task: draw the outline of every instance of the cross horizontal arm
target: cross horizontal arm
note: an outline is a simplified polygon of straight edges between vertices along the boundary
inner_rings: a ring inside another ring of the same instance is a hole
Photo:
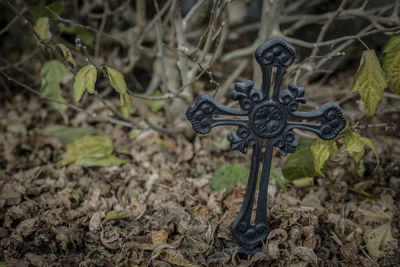
[[[344,116],[340,108],[336,103],[331,102],[323,105],[317,110],[310,112],[302,112],[300,111],[288,112],[291,117],[296,119],[319,120],[320,124],[315,123],[297,122],[288,122],[288,128],[294,129],[295,128],[310,131],[316,134],[321,138],[326,140],[330,140],[336,137],[339,133],[346,125],[346,121]]]
[[[195,101],[187,111],[186,115],[188,119],[192,124],[195,131],[199,133],[204,134],[208,133],[213,127],[225,125],[229,125],[246,127],[248,124],[248,120],[243,120],[231,118],[215,118],[214,115],[248,116],[248,112],[243,110],[229,107],[219,104],[213,97],[206,95],[200,95]]]

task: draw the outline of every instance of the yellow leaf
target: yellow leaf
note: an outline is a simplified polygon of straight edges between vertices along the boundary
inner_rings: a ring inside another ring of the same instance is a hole
[[[168,234],[165,230],[161,230],[159,231],[153,231],[151,234],[151,239],[154,246],[156,247],[160,245],[165,244],[168,238]]]
[[[84,136],[72,142],[67,145],[67,150],[60,165],[66,165],[72,163],[81,158],[88,157],[99,157],[99,158],[111,155],[113,148],[111,141],[108,137],[104,136]]]
[[[42,40],[47,43],[51,38],[51,35],[49,27],[49,18],[47,17],[42,17],[38,19],[37,20],[33,28]]]
[[[384,53],[387,53],[383,59],[383,67],[388,77],[389,83],[389,87],[392,93],[400,94],[400,37],[400,33],[392,35],[389,41],[386,45],[384,49]]]
[[[81,68],[77,73],[75,77],[74,86],[73,84],[74,90],[74,98],[77,103],[81,98],[85,90],[87,89],[90,94],[94,93],[96,80],[97,78],[97,71],[94,65],[90,64],[86,66]]]
[[[386,53],[384,54],[391,52],[396,46],[400,45],[400,33],[392,34],[389,40],[386,44],[384,48],[383,53]]]
[[[313,178],[299,178],[301,179],[297,179],[293,181],[292,180],[293,185],[295,185],[297,187],[305,187],[310,186],[314,184],[314,182]]]
[[[120,95],[120,107],[122,115],[126,118],[128,118],[130,113],[131,107],[131,100],[130,96],[126,93]]]
[[[391,228],[390,224],[384,224],[380,226],[369,230],[365,232],[364,236],[364,240],[370,256],[377,258],[384,256],[384,252],[380,249],[382,245],[384,245],[390,241],[394,240],[394,239],[391,232]]]
[[[57,44],[56,47],[59,47],[62,52],[65,59],[75,67],[76,65],[76,63],[73,57],[71,52],[65,45],[60,43],[61,44]]]
[[[88,167],[104,167],[115,166],[119,166],[124,163],[128,162],[128,160],[124,160],[116,157],[117,156],[111,155],[108,155],[104,156],[83,156],[76,160],[74,164],[79,166]]]
[[[356,161],[357,165],[361,159],[364,155],[365,154],[364,145],[359,138],[359,134],[355,133],[350,130],[349,129],[346,133],[344,140],[344,144],[346,145],[346,149],[345,150],[349,156],[350,156]]]
[[[370,210],[358,208],[358,210],[364,217],[364,221],[366,222],[373,223],[385,221],[389,220],[393,217],[390,215],[381,209],[383,208],[376,205],[375,205],[371,207]]]
[[[133,215],[131,213],[127,211],[122,211],[112,210],[108,212],[107,211],[106,218],[108,220],[121,219],[125,218],[129,218]]]
[[[377,106],[383,95],[384,89],[388,86],[388,82],[386,77],[380,66],[379,62],[377,58],[374,50],[367,50],[363,52],[359,68],[355,76],[351,90],[351,92],[359,92],[361,97],[369,112],[370,117],[375,114]]]
[[[325,165],[326,161],[328,160],[330,156],[335,157],[337,153],[338,149],[335,141],[334,140],[326,141],[318,138],[314,141],[310,147],[310,151],[314,161],[314,166],[315,170],[319,175],[324,176],[326,175],[323,172]]]
[[[346,146],[345,150],[349,156],[350,156],[356,161],[357,165],[361,159],[364,155],[365,153],[364,146],[366,145],[371,148],[371,149],[374,153],[376,158],[377,158],[377,164],[375,169],[378,167],[379,163],[379,156],[376,150],[374,145],[371,140],[365,137],[360,136],[357,132],[354,132],[350,130],[348,130],[343,141]]]
[[[126,89],[127,87],[124,79],[124,75],[115,69],[108,67],[106,67],[107,73],[108,73],[108,77],[110,81],[111,86],[119,93],[122,95],[123,95],[126,93]]]

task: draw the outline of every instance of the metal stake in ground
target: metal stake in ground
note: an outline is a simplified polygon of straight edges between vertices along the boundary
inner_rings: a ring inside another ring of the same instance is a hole
[[[245,196],[239,213],[231,226],[232,236],[241,247],[241,254],[245,256],[253,254],[257,251],[269,233],[267,213],[267,192],[273,148],[277,147],[281,155],[294,152],[299,143],[299,137],[294,135],[293,129],[299,129],[313,132],[323,139],[328,140],[335,138],[345,126],[346,122],[340,107],[335,103],[330,102],[323,105],[317,110],[310,112],[297,111],[299,103],[305,103],[304,88],[298,87],[293,83],[289,84],[288,89],[280,90],[282,79],[287,68],[293,63],[296,53],[294,47],[281,38],[273,38],[257,48],[255,57],[261,68],[263,76],[261,91],[253,88],[253,81],[248,81],[235,84],[235,88],[231,96],[234,101],[239,101],[240,108],[232,108],[220,104],[213,98],[207,95],[200,95],[187,111],[187,117],[196,132],[202,134],[206,134],[215,126],[231,125],[238,126],[236,133],[229,133],[228,138],[231,149],[237,149],[243,153],[247,152],[248,147],[252,147],[253,151],[250,173]],[[267,138],[255,217],[253,223],[251,220],[261,156],[265,139]],[[273,67],[276,67],[274,85],[270,96]],[[217,115],[234,116],[233,118],[219,117]],[[304,120],[314,121],[317,123],[303,122]]]

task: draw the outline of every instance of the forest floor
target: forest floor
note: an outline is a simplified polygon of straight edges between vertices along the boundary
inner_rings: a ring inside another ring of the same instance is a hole
[[[268,213],[271,231],[262,250],[249,260],[242,260],[236,255],[223,254],[223,249],[235,247],[230,234],[229,227],[239,210],[246,187],[239,184],[231,191],[214,191],[211,187],[211,178],[218,167],[226,163],[239,163],[249,167],[251,152],[245,155],[229,149],[225,136],[233,129],[219,129],[206,136],[196,136],[194,140],[188,140],[182,135],[170,135],[151,130],[142,131],[133,139],[129,139],[129,128],[98,122],[84,115],[68,110],[69,125],[92,129],[111,138],[117,156],[128,161],[119,167],[83,167],[74,165],[60,166],[66,147],[57,137],[43,133],[47,126],[63,124],[62,117],[43,100],[22,91],[12,97],[2,96],[0,108],[0,266],[227,266],[231,265],[252,266],[348,266],[400,266],[400,141],[398,132],[379,129],[362,130],[362,135],[372,139],[380,155],[380,165],[374,173],[376,160],[369,148],[364,159],[365,170],[362,178],[351,171],[354,165],[351,159],[339,162],[327,177],[314,177],[314,183],[306,186],[298,186],[288,183],[286,192],[281,191],[274,180],[270,180],[268,206]],[[372,229],[376,230],[380,257],[371,256],[365,244],[365,234]],[[158,117],[162,121],[162,114],[152,114],[142,102],[135,101],[132,106],[140,111],[135,120],[139,122],[146,116]],[[273,167],[277,172],[282,168],[285,158],[274,152]],[[87,108],[93,112],[101,112],[101,105],[94,103]],[[379,245],[390,233],[394,239],[383,246]],[[306,96],[318,89],[311,87]],[[354,99],[349,105],[356,106]]]

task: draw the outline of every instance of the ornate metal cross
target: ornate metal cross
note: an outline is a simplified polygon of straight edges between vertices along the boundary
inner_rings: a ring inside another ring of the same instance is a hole
[[[200,95],[187,111],[187,117],[196,132],[202,134],[206,134],[215,126],[229,125],[238,126],[236,133],[231,133],[227,136],[231,149],[239,149],[243,154],[247,152],[248,147],[253,147],[253,152],[251,166],[246,192],[240,211],[231,226],[232,236],[242,248],[242,254],[249,255],[255,253],[267,236],[269,232],[267,213],[267,192],[273,148],[277,147],[281,155],[294,152],[299,143],[299,138],[292,133],[295,128],[313,132],[323,139],[328,140],[335,138],[345,126],[346,122],[340,107],[335,103],[330,102],[323,105],[317,110],[310,112],[297,111],[300,102],[305,104],[304,89],[290,82],[287,89],[280,91],[283,76],[287,68],[293,63],[296,53],[294,47],[281,38],[273,38],[257,48],[255,57],[262,70],[262,82],[261,91],[253,88],[253,81],[248,81],[235,84],[235,88],[231,96],[234,101],[239,101],[240,109],[232,108],[220,104],[213,98],[207,95]],[[260,184],[255,219],[251,220],[261,156],[265,139],[267,138]],[[270,95],[271,79],[274,66],[276,69],[275,80],[271,99]],[[217,115],[226,115],[248,117],[244,119],[214,117]],[[312,120],[320,123],[301,122],[302,120]],[[289,121],[289,119],[297,119],[298,121]]]

